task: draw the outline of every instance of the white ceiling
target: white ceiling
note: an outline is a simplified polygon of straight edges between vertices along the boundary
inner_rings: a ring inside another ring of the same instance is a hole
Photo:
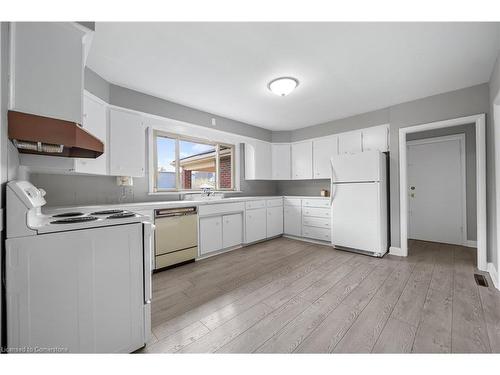
[[[362,113],[419,98],[474,85],[488,81],[498,52],[500,35],[498,24],[494,23],[98,23],[87,65],[110,82],[205,111],[273,130],[290,130]],[[299,79],[300,86],[287,97],[279,97],[269,92],[266,86],[269,81],[280,76],[292,76]]]

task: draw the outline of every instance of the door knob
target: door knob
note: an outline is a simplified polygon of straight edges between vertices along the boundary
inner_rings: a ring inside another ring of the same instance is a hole
[[[411,190],[415,190],[415,186],[411,186],[410,189]]]

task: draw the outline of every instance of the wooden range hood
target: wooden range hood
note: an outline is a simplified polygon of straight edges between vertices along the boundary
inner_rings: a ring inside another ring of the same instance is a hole
[[[46,117],[15,111],[8,111],[8,136],[21,153],[38,154],[64,157],[87,158],[98,158],[104,151],[104,143],[74,122]]]

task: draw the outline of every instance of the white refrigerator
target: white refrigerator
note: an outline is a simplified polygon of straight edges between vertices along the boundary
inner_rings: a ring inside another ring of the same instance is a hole
[[[331,194],[332,226],[332,243],[335,248],[359,252],[369,255],[381,257],[388,251],[388,233],[387,176],[386,155],[378,151],[368,151],[355,154],[338,155],[331,158]]]

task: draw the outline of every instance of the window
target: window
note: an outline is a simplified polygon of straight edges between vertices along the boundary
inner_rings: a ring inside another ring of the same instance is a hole
[[[156,131],[154,136],[156,173],[154,191],[167,191],[200,190],[207,187],[217,190],[234,190],[234,145],[217,143],[165,133]]]

